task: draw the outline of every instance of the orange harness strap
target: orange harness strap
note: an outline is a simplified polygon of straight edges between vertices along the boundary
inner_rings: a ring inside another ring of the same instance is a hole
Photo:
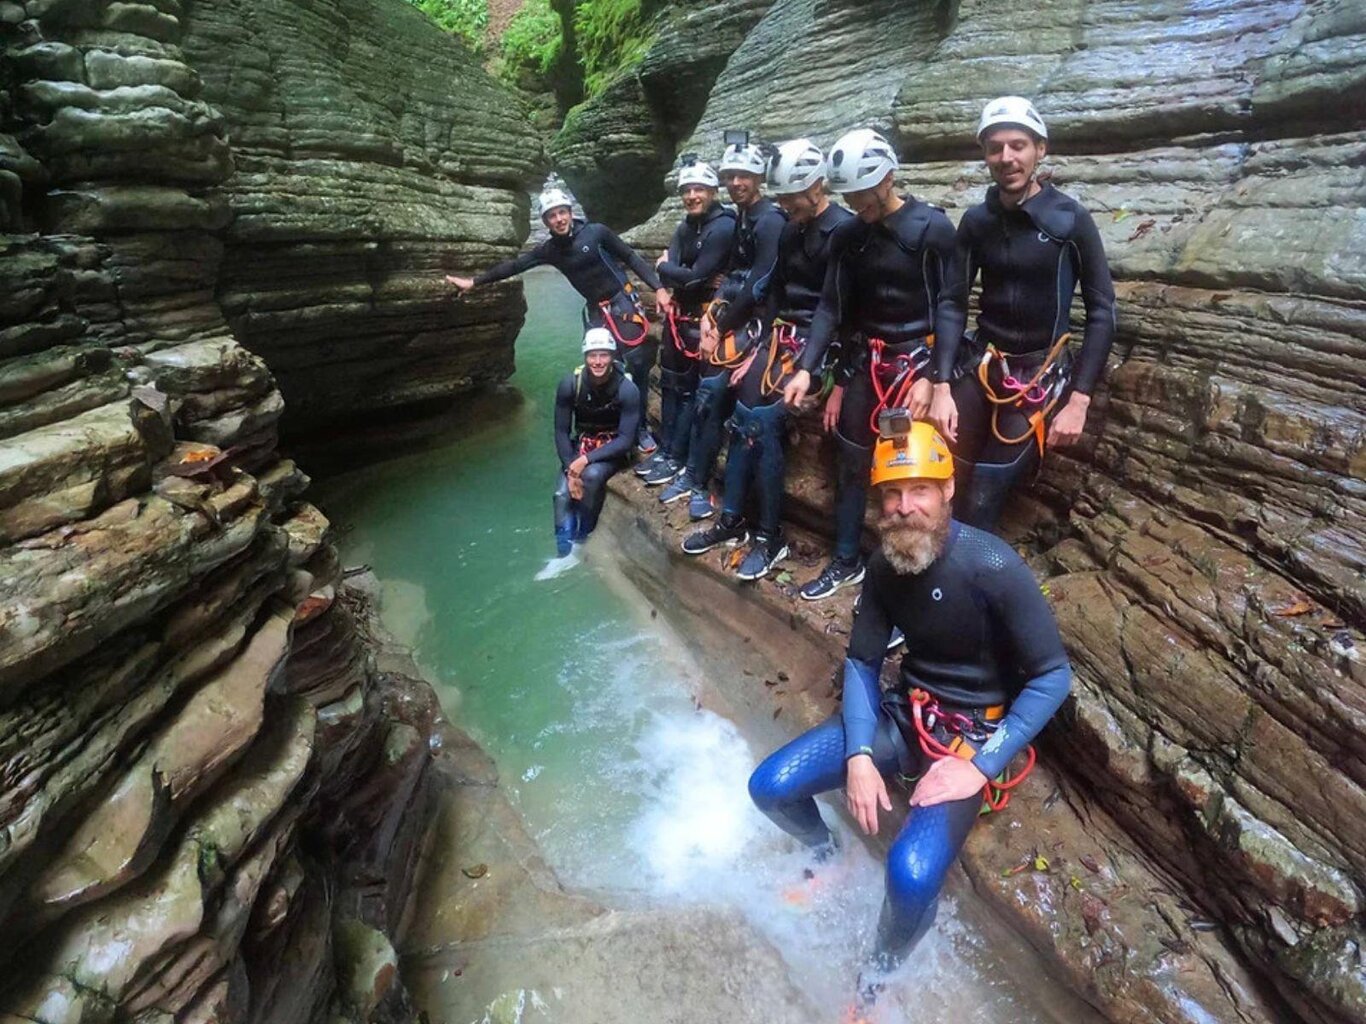
[[[930,693],[916,688],[910,695],[914,724],[921,749],[932,760],[956,757],[970,760],[977,752],[962,734],[966,728],[971,728],[975,724],[967,716],[943,711]],[[1027,749],[1025,766],[1017,773],[1005,773],[997,779],[988,781],[983,789],[984,811],[1000,811],[1008,805],[1011,790],[1018,786],[1028,775],[1036,763],[1036,753],[1032,744]],[[947,745],[938,741],[925,721],[927,715],[945,727],[954,736]],[[996,705],[983,709],[983,718],[988,721],[997,721],[1005,715],[1005,705]]]

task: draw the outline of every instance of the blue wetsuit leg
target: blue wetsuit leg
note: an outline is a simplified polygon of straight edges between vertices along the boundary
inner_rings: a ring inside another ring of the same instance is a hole
[[[898,965],[928,930],[936,915],[938,896],[948,871],[954,862],[980,812],[983,797],[978,793],[967,799],[925,807],[914,807],[888,853],[885,899],[879,925],[876,958],[879,969],[890,970]]]
[[[841,717],[837,714],[793,740],[769,756],[755,769],[749,781],[749,792],[756,806],[781,828],[809,846],[818,847],[831,841],[831,833],[822,818],[814,798],[818,794],[843,786],[846,778],[844,729]],[[873,746],[873,762],[885,776],[894,773],[909,764],[909,756],[900,733],[885,714],[879,714]]]

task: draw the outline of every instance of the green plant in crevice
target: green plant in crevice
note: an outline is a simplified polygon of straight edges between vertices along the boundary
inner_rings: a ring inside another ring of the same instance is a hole
[[[524,70],[543,76],[549,72],[559,58],[563,45],[562,25],[559,16],[551,6],[550,0],[528,0],[510,21],[501,38],[498,55],[495,59],[496,71],[500,77],[515,82],[520,72]]]
[[[653,7],[645,0],[585,0],[575,8],[574,26],[580,61],[584,71],[585,94],[590,98],[598,94],[620,75],[640,62],[655,38]]]
[[[489,22],[488,0],[408,0],[412,5],[423,12],[440,28],[463,39],[476,52],[481,52]]]

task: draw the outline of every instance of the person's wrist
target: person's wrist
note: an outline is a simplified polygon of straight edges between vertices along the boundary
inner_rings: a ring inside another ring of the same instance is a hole
[[[1080,392],[1073,392],[1069,400],[1068,404],[1082,409],[1087,409],[1091,403],[1091,395]]]
[[[942,395],[947,396],[950,392],[950,386],[949,382],[943,381],[935,381],[933,384],[933,390],[936,395]]]
[[[851,766],[858,764],[860,767],[865,762],[870,765],[872,764],[872,748],[863,746],[847,756],[846,763]]]

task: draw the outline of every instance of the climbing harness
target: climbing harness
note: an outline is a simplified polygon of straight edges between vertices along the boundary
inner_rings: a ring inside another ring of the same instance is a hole
[[[797,371],[805,340],[799,336],[796,324],[780,319],[775,319],[772,326],[764,370],[760,383],[760,393],[765,397],[780,393]]]
[[[700,322],[699,318],[678,314],[671,305],[666,315],[666,325],[670,338],[678,352],[687,358],[696,360],[701,358],[700,353],[697,348],[684,341],[679,329],[679,324],[696,324]]]
[[[996,729],[1006,710],[1005,705],[994,705],[976,710],[973,714],[944,710],[930,693],[917,688],[910,691],[909,698],[915,735],[922,752],[929,758],[936,761],[949,757],[970,759],[977,753],[973,743],[984,743]],[[1009,804],[1010,792],[1028,776],[1036,763],[1036,754],[1032,744],[1026,749],[1026,762],[1017,773],[1008,769],[983,787],[983,813],[1002,810]],[[947,738],[947,742],[936,737],[936,731]]]
[[[749,344],[741,344],[736,332],[728,332],[720,338],[716,350],[708,357],[708,361],[715,366],[732,369],[742,365],[749,353]],[[719,333],[718,321],[721,313],[729,303],[719,299],[709,303],[703,315]],[[752,320],[744,327],[743,336],[748,342],[756,337],[760,328],[757,320]]]
[[[935,336],[929,335],[921,342],[911,342],[890,346],[881,338],[868,338],[869,366],[872,386],[876,399],[869,421],[870,430],[876,435],[878,428],[878,417],[884,409],[908,407],[910,394],[915,379],[929,363]],[[889,354],[888,348],[900,349]]]
[[[577,448],[579,455],[586,456],[614,440],[617,435],[612,431],[581,434],[577,440]]]
[[[988,344],[978,366],[978,378],[988,402],[992,404],[991,431],[996,440],[1007,445],[1015,445],[1033,436],[1041,458],[1044,454],[1046,433],[1045,420],[1059,402],[1068,381],[1070,361],[1059,357],[1065,353],[1070,334],[1065,333],[1058,338],[1033,376],[1024,382],[1012,374],[1007,356],[1000,352],[994,345]],[[1011,405],[1026,415],[1029,425],[1025,432],[1014,438],[1004,437],[999,426],[1000,409]],[[1000,361],[1001,385],[1006,394],[1002,395],[990,383],[992,361]]]
[[[599,301],[598,306],[602,314],[604,324],[611,333],[618,345],[627,348],[633,348],[644,342],[648,336],[649,322],[635,296],[633,285],[628,282],[623,289],[623,293],[631,305],[633,311],[619,315],[614,308],[612,298]],[[618,323],[619,317],[622,322],[635,326],[636,330],[628,335]]]

